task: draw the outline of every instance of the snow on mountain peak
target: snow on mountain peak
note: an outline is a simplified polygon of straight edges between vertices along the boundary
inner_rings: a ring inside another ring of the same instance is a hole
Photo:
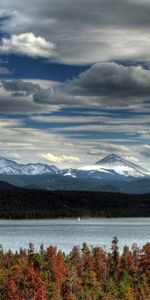
[[[52,174],[52,173],[56,174],[59,170],[58,168],[52,165],[48,165],[39,163],[33,164],[35,163],[24,164],[20,164],[14,161],[9,160],[2,157],[0,157],[0,174],[15,175],[33,175],[48,174]]]
[[[120,167],[124,168],[133,169],[138,172],[142,174],[144,173],[144,174],[148,173],[148,171],[138,165],[127,160],[118,155],[114,154],[111,154],[107,156],[96,163],[96,164],[100,165],[104,165],[105,167],[105,165],[111,168],[112,167]]]
[[[130,162],[119,156],[114,154],[110,154],[93,165],[89,165],[75,169],[71,169],[61,170],[54,166],[40,163],[35,164],[31,163],[27,164],[20,164],[14,161],[9,160],[2,157],[0,157],[0,174],[9,175],[33,175],[52,174],[56,174],[62,176],[78,177],[99,178],[111,176],[111,177],[115,178],[115,175],[123,177],[143,177],[150,176],[149,172],[137,165],[131,162]]]
[[[148,171],[135,164],[124,159],[118,155],[114,154],[111,154],[100,160],[93,165],[87,166],[80,168],[79,169],[79,170],[86,171],[94,171],[99,172],[116,174],[128,177],[129,176],[136,177],[147,176],[149,175]]]
[[[118,155],[114,154],[111,154],[107,156],[95,163],[98,164],[105,164],[110,163],[121,162],[125,161]]]

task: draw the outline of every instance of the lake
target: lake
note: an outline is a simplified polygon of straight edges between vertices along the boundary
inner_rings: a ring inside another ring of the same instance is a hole
[[[31,241],[35,245],[35,249],[38,250],[42,242],[46,248],[51,244],[55,245],[67,253],[71,250],[74,245],[80,245],[84,242],[94,246],[98,245],[104,247],[110,251],[112,238],[117,235],[119,242],[119,246],[121,250],[124,245],[132,246],[131,245],[136,242],[138,246],[142,246],[146,243],[150,241],[150,218],[116,218],[106,219],[91,218],[87,219],[81,219],[79,222],[78,219],[65,219],[19,220],[0,220],[0,242],[5,250],[10,249],[14,251],[19,249],[21,247],[26,249]]]

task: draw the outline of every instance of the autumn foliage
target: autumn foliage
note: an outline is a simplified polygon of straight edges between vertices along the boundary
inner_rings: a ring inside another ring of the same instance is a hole
[[[110,252],[107,252],[103,249],[99,247],[89,247],[85,242],[81,248],[75,246],[69,254],[58,251],[56,247],[51,246],[45,250],[42,244],[38,253],[34,250],[34,246],[30,243],[28,251],[21,248],[19,252],[13,253],[11,251],[5,252],[0,247],[0,300],[77,300],[150,300],[150,243],[146,244],[141,250],[134,244],[131,250],[126,246],[121,254],[119,250],[117,237],[112,240],[112,248]]]

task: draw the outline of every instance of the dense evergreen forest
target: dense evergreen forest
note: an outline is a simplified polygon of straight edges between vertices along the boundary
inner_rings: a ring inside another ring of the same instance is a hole
[[[36,218],[59,217],[90,217],[139,217],[150,216],[150,194],[140,195],[131,195],[115,193],[105,192],[88,192],[68,191],[49,191],[17,188],[1,183],[0,198],[0,218]]]
[[[146,300],[150,299],[150,244],[146,244],[141,250],[134,244],[131,251],[126,245],[122,254],[119,254],[117,237],[112,240],[112,248],[109,253],[99,247],[89,247],[85,242],[81,248],[75,246],[69,254],[65,254],[60,251],[58,251],[56,247],[50,246],[45,250],[42,244],[38,253],[34,251],[34,247],[31,243],[28,250],[20,249],[20,252],[12,253],[11,251],[5,252],[0,247],[0,299],[3,300]]]

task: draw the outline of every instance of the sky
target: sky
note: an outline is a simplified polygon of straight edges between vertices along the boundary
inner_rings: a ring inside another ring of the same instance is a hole
[[[112,153],[119,155],[150,170],[150,31],[150,0],[144,0],[30,0],[29,4],[24,0],[4,0],[0,6],[0,156],[23,163],[32,162],[39,162],[53,164],[61,168],[68,167],[78,167],[82,165],[91,164]]]

